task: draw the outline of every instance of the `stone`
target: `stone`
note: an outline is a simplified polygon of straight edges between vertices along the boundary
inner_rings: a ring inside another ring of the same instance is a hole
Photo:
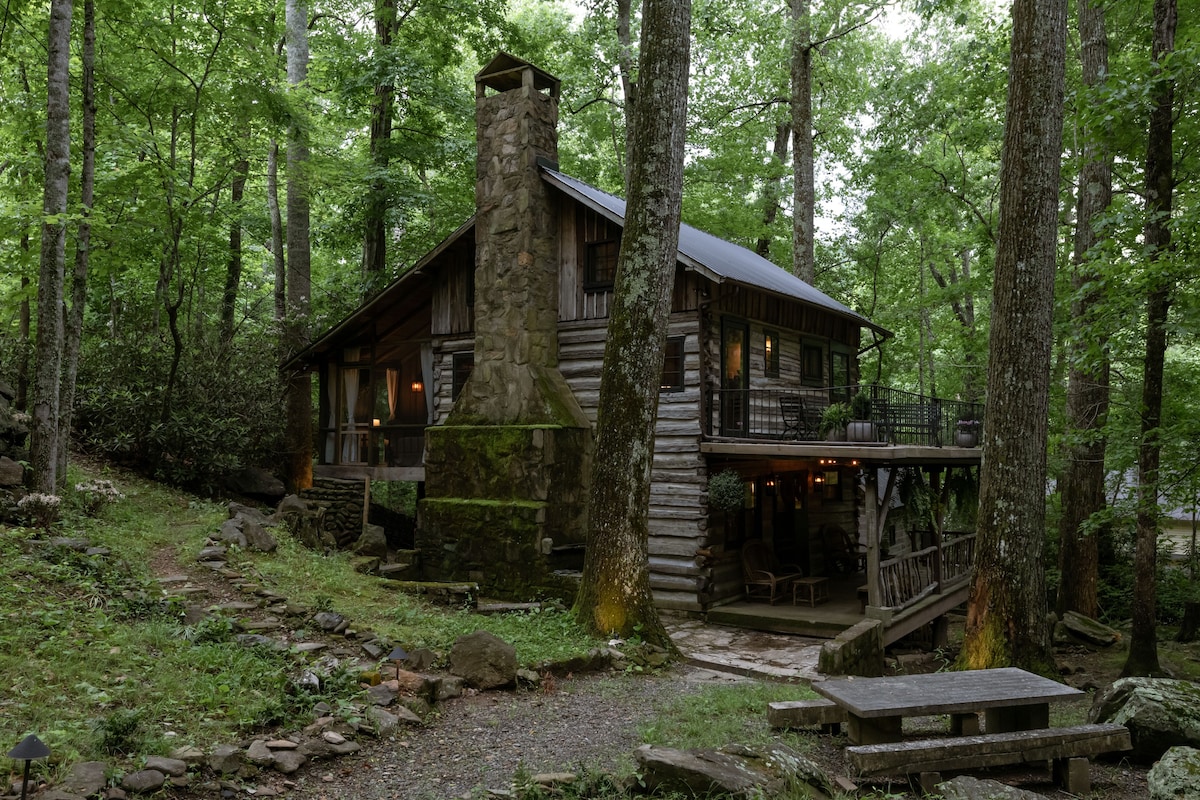
[[[202,548],[197,556],[197,561],[202,562],[211,562],[220,560],[227,554],[227,548],[219,545],[213,545]]]
[[[700,749],[686,751],[651,745],[642,745],[634,751],[643,783],[649,791],[674,791],[697,797],[720,794],[741,798],[780,796],[798,781],[827,796],[834,796],[834,787],[829,778],[815,763],[783,745],[768,745],[760,749],[731,745],[720,750]]]
[[[173,750],[170,755],[171,758],[180,760],[190,765],[201,764],[205,759],[205,754],[201,749],[191,745],[185,745]]]
[[[66,792],[84,797],[91,797],[100,793],[107,785],[106,772],[109,766],[105,762],[97,761],[88,761],[74,764],[70,772],[62,782],[59,788]]]
[[[1073,611],[1068,611],[1063,615],[1061,622],[1070,638],[1089,646],[1102,648],[1106,648],[1118,644],[1121,640],[1121,635],[1118,631],[1095,620]]]
[[[435,698],[439,681],[438,677],[402,670],[397,670],[395,680],[398,693],[408,694],[426,698],[431,700]]]
[[[322,611],[314,615],[314,621],[316,625],[324,631],[329,632],[335,631],[346,622],[345,618],[339,613],[327,611]]]
[[[243,531],[241,519],[230,519],[223,522],[216,538],[220,541],[235,545],[244,549],[247,547],[247,539]]]
[[[273,750],[293,750],[299,747],[299,743],[288,739],[273,739],[266,742],[266,746]]]
[[[296,772],[308,761],[307,757],[297,750],[283,750],[275,753],[272,766],[277,771],[284,774],[290,774]]]
[[[259,497],[275,501],[285,496],[286,492],[283,482],[273,474],[259,467],[248,466],[230,474],[225,481],[227,488],[234,492],[251,497]]]
[[[1125,725],[1130,731],[1133,749],[1130,756],[1133,760],[1148,763],[1158,760],[1169,748],[1179,745],[1200,748],[1200,685],[1187,681],[1162,678],[1124,678],[1116,681],[1103,692],[1098,694],[1089,713],[1089,722],[1112,722]]]
[[[82,800],[82,796],[55,789],[48,789],[50,790],[36,794],[37,800]],[[20,783],[18,780],[16,790],[13,795],[20,795]]]
[[[243,754],[240,748],[230,745],[219,745],[208,757],[209,767],[215,772],[225,774],[232,774],[237,772],[242,765],[242,758]]]
[[[162,788],[166,782],[166,776],[160,771],[153,769],[144,769],[125,775],[121,782],[121,787],[127,791],[137,793],[147,793],[154,792]]]
[[[249,549],[257,552],[270,553],[275,551],[278,547],[276,539],[260,524],[250,520],[245,520],[242,529]]]
[[[168,776],[177,777],[186,774],[188,765],[185,760],[173,758],[168,758],[160,756],[147,756],[145,763],[145,768],[158,770]]]
[[[473,633],[458,637],[450,651],[450,673],[462,677],[466,684],[476,689],[488,689],[512,686],[516,682],[517,662],[515,648],[489,632],[478,630]]]
[[[289,646],[282,642],[270,638],[261,634],[246,633],[236,635],[235,639],[240,646],[247,648],[261,647],[283,651],[287,650]]]
[[[369,687],[367,691],[368,698],[375,706],[384,707],[391,705],[397,697],[397,693],[393,687],[388,684],[393,682],[386,682],[378,685]]]
[[[436,679],[435,690],[433,699],[438,702],[442,702],[450,699],[454,699],[462,696],[464,682],[462,678],[457,676],[446,675],[440,676]]]
[[[1153,765],[1146,776],[1150,800],[1200,800],[1200,750],[1190,747],[1177,746],[1169,749],[1160,760]]]
[[[256,739],[247,747],[245,756],[246,760],[252,764],[259,766],[266,766],[271,765],[274,761],[274,752],[270,749],[265,741]]]
[[[119,787],[110,787],[104,791],[103,797],[107,800],[126,800],[127,796],[127,792]]]
[[[0,486],[10,487],[22,485],[24,481],[24,467],[18,462],[13,460],[6,456],[0,456]]]
[[[432,707],[430,703],[421,697],[401,697],[399,700],[399,705],[407,709],[421,719],[428,717],[432,711]]]
[[[1014,787],[992,780],[981,780],[968,776],[959,776],[937,784],[936,789],[944,800],[1045,800],[1044,795]]]
[[[416,672],[423,672],[432,668],[438,659],[437,654],[427,648],[418,648],[407,654],[404,660],[409,669]]]
[[[388,546],[384,527],[377,525],[368,525],[358,539],[353,549],[358,555],[375,557],[386,560],[388,553]]]

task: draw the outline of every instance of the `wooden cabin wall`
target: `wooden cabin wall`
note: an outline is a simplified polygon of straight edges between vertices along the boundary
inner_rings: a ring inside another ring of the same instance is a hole
[[[467,333],[474,331],[474,314],[473,299],[475,260],[473,239],[469,247],[465,244],[448,250],[442,255],[445,266],[434,271],[435,283],[432,293],[432,332],[433,336]]]

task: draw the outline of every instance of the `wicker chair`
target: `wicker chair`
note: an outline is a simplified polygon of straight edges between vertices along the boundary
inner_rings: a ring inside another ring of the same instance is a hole
[[[745,592],[748,599],[763,598],[774,604],[781,598],[785,596],[795,580],[804,576],[801,570],[797,565],[777,563],[771,550],[760,538],[746,541],[742,549],[742,559],[745,583]]]

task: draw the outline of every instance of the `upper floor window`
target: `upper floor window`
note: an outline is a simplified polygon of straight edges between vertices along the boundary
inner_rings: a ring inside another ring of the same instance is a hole
[[[764,330],[764,375],[767,377],[779,377],[780,373],[780,357],[779,353],[780,339],[777,332],[769,330]]]
[[[615,239],[587,243],[585,261],[584,288],[590,290],[595,290],[611,288],[615,280],[617,261],[619,250],[619,241]]]
[[[457,400],[473,369],[474,363],[474,352],[453,353],[452,400]]]
[[[667,392],[673,392],[684,391],[684,337],[672,337],[667,339],[664,354],[664,360],[660,387],[660,391]]]
[[[825,350],[821,344],[805,342],[802,345],[802,379],[805,384],[820,386],[824,385],[825,373],[824,367],[825,357]]]
[[[848,401],[850,396],[850,352],[834,349],[831,354],[831,384],[833,388],[831,395],[831,402]]]

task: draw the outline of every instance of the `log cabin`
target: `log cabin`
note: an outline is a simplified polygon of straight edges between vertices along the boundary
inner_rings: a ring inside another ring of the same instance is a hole
[[[527,600],[546,595],[569,596],[582,558],[591,452],[607,326],[625,211],[625,202],[559,170],[556,132],[559,79],[503,52],[477,74],[477,212],[394,282],[313,342],[290,365],[320,374],[315,475],[361,480],[414,481],[421,487],[415,543],[424,580],[475,580],[488,595]],[[947,492],[951,470],[971,471],[978,463],[978,406],[859,383],[858,356],[888,339],[889,331],[747,249],[685,225],[681,228],[661,386],[650,496],[649,568],[658,606],[707,616],[710,620],[765,629],[832,636],[868,615],[884,619],[889,643],[964,602],[975,536],[946,534],[936,513],[926,530],[901,530],[889,520],[902,470],[914,471],[938,497]],[[829,441],[821,422],[825,409],[861,394],[869,416],[859,441]],[[805,578],[776,584],[762,603],[743,554],[747,542],[763,543],[780,569]],[[710,505],[709,478],[731,471],[743,488],[735,508]]]

